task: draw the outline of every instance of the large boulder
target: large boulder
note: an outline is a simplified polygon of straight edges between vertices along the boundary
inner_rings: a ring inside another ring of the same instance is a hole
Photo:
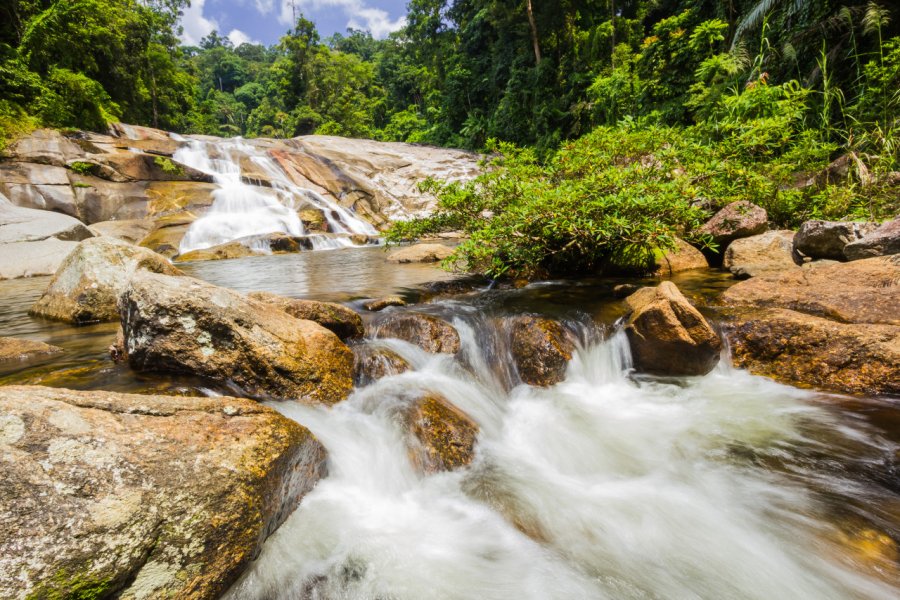
[[[766,231],[768,219],[766,211],[762,208],[748,201],[737,201],[728,205],[715,214],[712,218],[699,229],[700,233],[710,235],[716,244],[723,249],[732,241],[736,239],[760,234]]]
[[[900,217],[882,225],[862,238],[846,245],[843,250],[845,258],[852,261],[878,256],[891,255],[900,253]]]
[[[742,279],[753,277],[766,273],[778,272],[797,268],[797,263],[794,259],[793,246],[794,231],[769,231],[763,234],[735,240],[727,247],[723,260],[723,267],[728,270],[736,277]]]
[[[510,349],[519,376],[525,383],[535,386],[549,386],[558,383],[564,379],[568,364],[573,355],[575,347],[573,338],[559,322],[550,319],[532,316],[521,316],[513,319],[509,326],[510,336]]]
[[[669,277],[677,273],[685,271],[709,267],[707,260],[700,251],[683,240],[676,238],[674,248],[663,253],[655,259],[655,274],[662,277]]]
[[[362,337],[365,331],[361,316],[353,310],[340,304],[335,303],[289,298],[266,292],[254,292],[247,295],[250,298],[268,304],[286,312],[296,318],[315,322],[336,334],[342,341]]]
[[[412,438],[410,455],[414,465],[426,474],[457,469],[470,464],[474,457],[474,450],[479,430],[477,424],[464,412],[459,409],[442,396],[435,394],[426,394],[410,404],[402,417]]]
[[[11,366],[20,367],[25,363],[43,359],[63,351],[63,349],[46,343],[23,339],[10,337],[0,337],[0,370]]]
[[[760,276],[735,285],[722,296],[734,313],[728,331],[735,364],[759,374],[770,376],[795,384],[811,385],[849,393],[897,394],[900,377],[900,256],[865,259],[847,263],[811,264],[794,272]]]
[[[330,331],[311,321],[296,319],[280,309],[229,290],[187,277],[172,277],[144,271],[134,276],[119,302],[125,348],[130,366],[139,371],[166,371],[200,376],[240,390],[242,394],[258,398],[291,398],[331,404],[344,399],[352,388],[353,353]]]
[[[117,303],[132,276],[141,269],[168,275],[181,275],[180,271],[174,267],[163,257],[145,248],[138,247],[118,239],[107,237],[96,237],[81,242],[62,263],[44,294],[29,310],[30,315],[79,324],[107,321],[116,321],[119,317]]]
[[[13,204],[28,208],[58,212],[77,218],[81,217],[77,199],[70,184],[68,172],[62,167],[23,162],[1,162],[0,167],[0,192],[6,195]]]
[[[630,310],[625,330],[630,344],[634,367],[641,372],[667,376],[704,375],[713,369],[718,362],[721,349],[721,342],[716,332],[703,316],[690,303],[672,282],[663,282],[657,288],[641,288],[625,300]]]
[[[289,515],[324,473],[325,450],[305,428],[254,401],[231,398],[190,398],[76,391],[39,387],[0,387],[0,536],[0,598],[176,598],[217,599],[259,552],[263,542]]]
[[[377,326],[374,330],[374,337],[383,338],[396,338],[418,346],[427,352],[456,354],[460,348],[460,336],[453,326],[438,317],[421,313],[406,312],[406,313],[392,315]]]
[[[844,249],[848,244],[861,239],[876,229],[878,224],[866,222],[832,222],[819,220],[805,221],[794,237],[793,248],[800,256],[815,259],[845,260]]]
[[[447,258],[453,253],[453,249],[443,244],[425,243],[408,246],[400,249],[393,252],[389,255],[387,261],[401,264],[408,263],[428,263],[439,262]]]
[[[149,219],[125,219],[121,220],[103,221],[92,224],[89,228],[94,235],[100,237],[110,237],[126,241],[133,244],[136,244],[146,237],[154,226],[153,221]]]

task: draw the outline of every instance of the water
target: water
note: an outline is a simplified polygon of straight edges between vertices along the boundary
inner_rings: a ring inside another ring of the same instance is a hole
[[[322,599],[606,599],[880,599],[900,596],[897,543],[900,538],[900,407],[894,399],[850,398],[784,386],[731,368],[726,360],[706,377],[665,380],[634,376],[623,336],[612,326],[623,310],[611,294],[613,281],[543,282],[520,289],[477,289],[470,294],[364,316],[371,326],[395,311],[425,311],[454,321],[463,347],[458,357],[429,355],[398,340],[365,340],[363,344],[391,349],[412,365],[411,371],[358,388],[348,400],[326,410],[285,401],[271,406],[311,429],[329,451],[328,474],[265,545],[260,556],[226,596],[229,600]],[[374,248],[187,264],[191,274],[244,291],[260,289],[357,305],[358,298],[399,292],[413,298],[417,286],[442,274],[424,265],[386,265],[383,252]],[[91,356],[109,372],[58,375],[52,385],[209,393],[208,383],[149,376],[143,381],[101,356],[115,326],[81,329],[29,319],[22,313],[42,287],[39,281],[0,282],[0,334],[55,341],[78,356],[63,359],[75,366]],[[425,392],[437,393],[471,416],[480,428],[475,460],[467,470],[424,476],[409,461],[409,439],[399,416],[404,406]],[[547,314],[563,320],[582,342],[563,382],[546,390],[521,385],[509,364],[505,341],[509,316],[523,313]],[[733,281],[725,276],[695,273],[678,278],[677,285],[712,315],[718,294]],[[3,384],[50,376],[42,365],[5,377]]]
[[[328,225],[328,231],[338,237],[319,234],[308,235],[314,250],[336,249],[355,245],[350,239],[351,235],[375,236],[379,233],[372,225],[358,218],[349,210],[327,199],[316,192],[294,185],[286,174],[264,151],[241,139],[219,140],[214,144],[203,141],[178,138],[189,143],[178,150],[173,157],[176,161],[213,176],[219,187],[214,193],[214,201],[209,210],[192,224],[181,241],[179,250],[181,254],[214,246],[236,240],[250,239],[248,243],[251,249],[265,253],[271,251],[268,243],[258,237],[273,233],[282,233],[295,237],[308,236],[296,210],[307,206],[321,211]],[[270,187],[250,184],[241,167],[241,159],[250,161],[265,173]]]

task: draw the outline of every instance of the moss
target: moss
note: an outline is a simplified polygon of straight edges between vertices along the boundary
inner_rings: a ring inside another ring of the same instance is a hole
[[[67,166],[74,172],[83,175],[89,175],[94,173],[97,169],[98,165],[88,162],[78,161],[74,161]]]
[[[172,175],[180,176],[184,175],[184,171],[183,167],[175,163],[171,159],[164,157],[158,156],[154,158],[154,164],[167,174]]]
[[[92,185],[86,184],[82,182],[75,182],[72,184],[73,188],[89,188],[93,187]]]
[[[61,569],[48,581],[39,586],[27,596],[25,600],[99,600],[108,596],[114,591],[112,578],[100,576],[96,574],[87,573],[73,576],[65,569]]]

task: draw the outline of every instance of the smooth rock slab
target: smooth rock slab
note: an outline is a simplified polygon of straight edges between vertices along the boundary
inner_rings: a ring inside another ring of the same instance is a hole
[[[10,337],[0,337],[0,368],[7,367],[37,360],[62,352],[62,348],[41,342]]]
[[[431,244],[425,243],[412,245],[392,252],[388,257],[389,262],[402,264],[407,263],[430,263],[439,262],[449,257],[453,253],[453,249],[443,244]]]
[[[76,391],[39,387],[4,387],[0,389],[0,598],[22,600],[33,598],[217,599],[257,554],[263,541],[284,521],[324,473],[325,450],[305,428],[252,401],[232,398],[190,398]]]

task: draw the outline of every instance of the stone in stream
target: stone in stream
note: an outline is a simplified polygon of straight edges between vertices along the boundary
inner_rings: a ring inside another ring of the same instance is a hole
[[[312,249],[310,239],[303,237],[296,237],[279,232],[269,234],[244,237],[208,248],[195,250],[179,255],[174,259],[178,262],[206,260],[220,260],[265,255],[269,253],[275,254],[294,253]],[[263,250],[268,247],[268,252]]]
[[[399,296],[388,296],[386,297],[367,301],[363,303],[363,309],[373,312],[378,312],[383,310],[386,308],[394,306],[406,306],[407,302]]]
[[[100,391],[80,392],[50,387],[0,387],[0,546],[0,598],[171,598],[218,599],[259,552],[263,542],[295,509],[303,497],[325,474],[325,450],[309,431],[271,409],[245,399],[136,395]]]
[[[89,228],[94,235],[100,237],[111,237],[126,241],[133,244],[136,244],[146,237],[154,226],[153,220],[148,219],[126,219],[122,220],[113,220],[94,223]]]
[[[625,329],[630,345],[635,368],[640,372],[670,376],[685,376],[704,375],[713,369],[718,362],[721,349],[721,341],[713,328],[672,282],[664,282],[655,288],[642,288],[625,299],[630,311]]]
[[[295,318],[280,309],[230,290],[188,277],[171,277],[143,271],[134,277],[120,299],[119,308],[129,365],[136,370],[192,374],[213,380],[226,387],[234,387],[250,397],[299,399],[330,404],[345,399],[352,387],[353,355],[335,334],[314,322]]]
[[[428,243],[411,245],[395,251],[388,256],[387,261],[401,264],[408,263],[428,263],[439,262],[449,257],[453,252],[452,248],[442,244]]]
[[[519,376],[525,383],[535,386],[550,386],[560,382],[564,379],[568,363],[571,359],[575,348],[574,340],[561,324],[551,319],[532,316],[521,316],[512,319],[509,327],[511,343],[510,349]]]
[[[798,268],[798,262],[794,260],[793,245],[794,231],[769,231],[762,234],[736,240],[727,246],[723,260],[723,267],[731,272],[737,278],[743,279],[760,275],[764,273],[777,272]]]
[[[352,309],[337,303],[297,299],[281,296],[267,292],[253,292],[247,295],[250,298],[278,308],[296,318],[315,322],[336,334],[342,341],[362,337],[365,331],[361,316]]]
[[[63,352],[62,348],[41,342],[11,337],[0,337],[0,368],[12,365],[19,366],[24,363],[42,359],[58,353]]]
[[[802,257],[813,259],[845,260],[844,249],[847,245],[861,239],[876,229],[878,224],[866,222],[833,222],[818,220],[811,220],[803,223],[794,238],[793,249]]]
[[[382,348],[372,348],[367,345],[358,345],[354,350],[355,361],[354,366],[354,380],[357,385],[364,386],[374,382],[384,377],[400,374],[410,369],[409,363],[396,353],[390,350]]]
[[[138,247],[116,238],[104,237],[94,237],[81,242],[62,263],[42,296],[29,310],[30,315],[79,324],[118,320],[119,316],[117,305],[119,297],[127,286],[131,277],[137,272],[143,270],[170,275],[181,275],[180,271],[174,267],[163,257],[145,248]]]
[[[767,228],[767,214],[764,209],[752,203],[745,201],[737,201],[728,205],[715,214],[712,218],[699,229],[699,233],[709,234],[720,248],[720,252],[733,240],[763,233]]]
[[[377,325],[374,331],[374,337],[381,338],[396,338],[418,346],[427,352],[455,354],[460,348],[460,340],[459,335],[453,326],[439,318],[428,314],[408,312],[392,315]]]
[[[445,398],[436,394],[427,394],[410,403],[403,415],[403,419],[414,441],[410,450],[410,456],[414,465],[423,472],[427,474],[456,469],[470,464],[474,457],[474,449],[479,430],[477,424],[465,413],[457,408]]]
[[[665,252],[655,260],[656,264],[654,274],[661,277],[669,277],[677,273],[684,271],[710,267],[707,260],[701,252],[683,240],[676,238],[674,248]]]
[[[851,261],[878,256],[900,254],[900,217],[883,224],[860,239],[846,245],[843,250],[845,257]]]

